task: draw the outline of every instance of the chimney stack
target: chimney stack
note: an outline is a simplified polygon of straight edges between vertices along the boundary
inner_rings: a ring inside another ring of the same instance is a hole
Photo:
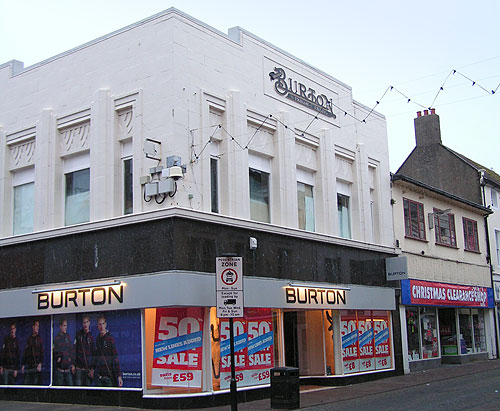
[[[426,109],[423,113],[417,111],[417,118],[414,119],[414,123],[416,143],[417,147],[422,146],[427,146],[435,144],[442,144],[440,130],[440,125],[439,116],[435,113],[435,109],[431,107],[430,111]]]

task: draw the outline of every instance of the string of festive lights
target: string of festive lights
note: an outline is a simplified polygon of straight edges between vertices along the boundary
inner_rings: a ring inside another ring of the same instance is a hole
[[[366,124],[367,120],[373,113],[376,107],[380,105],[387,94],[394,91],[400,95],[405,99],[407,104],[412,103],[423,109],[431,109],[439,96],[444,90],[447,83],[451,76],[458,75],[471,82],[471,86],[476,86],[488,94],[493,95],[497,92],[500,87],[500,82],[495,89],[489,90],[478,82],[455,69],[448,73],[436,94],[430,106],[423,105],[410,97],[395,87],[391,85],[387,87],[380,98],[376,101],[374,106],[370,109],[364,118],[360,119],[333,103],[331,103],[337,110],[344,113],[344,116],[348,116],[352,118],[357,122]],[[214,127],[214,131],[198,155],[194,150],[195,144],[192,145],[194,158],[191,162],[197,162],[200,157],[218,130],[224,130],[230,138],[233,141],[243,150],[248,150],[255,136],[269,119],[273,119],[280,124],[286,129],[296,128],[283,123],[278,117],[273,117],[273,114],[268,114],[255,130],[245,146],[244,146],[220,124],[209,126]],[[311,118],[306,128],[300,133],[294,131],[294,135],[303,137],[315,121],[319,119],[319,111],[314,115],[310,114]],[[190,132],[203,129],[199,128],[190,130]],[[239,121],[246,121],[245,118]],[[347,125],[352,126],[353,124]],[[343,127],[339,125],[338,127]]]

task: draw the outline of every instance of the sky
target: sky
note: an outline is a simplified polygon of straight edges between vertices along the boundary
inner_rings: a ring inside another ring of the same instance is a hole
[[[500,25],[496,22],[500,14],[500,0],[445,0],[412,2],[403,0],[307,0],[195,0],[173,1],[151,0],[0,0],[0,64],[16,59],[29,66],[169,8],[174,7],[223,32],[234,26],[239,26],[332,76],[351,87],[355,100],[386,115],[391,172],[395,172],[415,146],[413,121],[417,111],[432,106],[440,117],[442,143],[500,174]]]

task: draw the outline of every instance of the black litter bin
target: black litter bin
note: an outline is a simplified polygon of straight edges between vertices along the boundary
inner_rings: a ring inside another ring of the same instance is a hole
[[[298,409],[300,406],[300,390],[299,369],[292,367],[277,367],[272,369],[271,370],[271,408],[280,409]]]

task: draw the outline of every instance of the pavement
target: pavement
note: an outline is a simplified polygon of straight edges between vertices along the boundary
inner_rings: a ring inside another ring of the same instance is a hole
[[[487,361],[479,361],[458,365],[444,365],[438,368],[429,370],[416,372],[406,375],[384,378],[379,380],[345,386],[330,387],[308,386],[301,386],[300,401],[300,408],[321,408],[327,405],[383,393],[388,393],[392,391],[402,390],[406,388],[427,385],[437,382],[462,377],[469,375],[485,373],[495,370],[500,370],[500,360],[489,360]],[[0,410],[11,410],[62,411],[71,409],[73,411],[98,411],[109,410],[110,407],[76,404],[76,405],[21,402],[0,400]],[[271,410],[270,399],[238,403],[238,411]],[[227,405],[210,409],[216,411],[229,411],[231,407]],[[123,411],[136,410],[136,408],[114,407]]]

